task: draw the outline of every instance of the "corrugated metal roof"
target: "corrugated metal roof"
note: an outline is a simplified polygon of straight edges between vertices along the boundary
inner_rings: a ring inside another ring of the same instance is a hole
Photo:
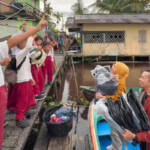
[[[69,26],[74,24],[74,17],[68,17],[66,22],[66,26]]]
[[[110,24],[114,23],[115,24],[126,23],[130,23],[130,24],[134,23],[141,24],[146,24],[144,23],[149,24],[150,22],[150,13],[146,14],[105,14],[91,15],[93,14],[85,15],[77,15],[74,17],[74,21],[73,23],[81,24],[84,23],[95,23]]]

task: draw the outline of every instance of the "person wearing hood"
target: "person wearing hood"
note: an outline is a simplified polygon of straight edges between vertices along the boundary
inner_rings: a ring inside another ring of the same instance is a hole
[[[112,70],[111,70],[113,74],[118,76],[118,89],[115,95],[109,96],[104,96],[100,93],[96,93],[96,97],[97,99],[104,98],[104,97],[107,98],[111,98],[115,101],[117,101],[120,95],[121,97],[122,93],[126,93],[126,78],[128,77],[129,73],[129,69],[127,65],[121,62],[116,62],[116,63],[112,65]],[[107,149],[108,150],[121,150],[122,146],[122,143],[120,139],[120,134],[117,132],[112,128],[111,129],[111,135],[112,145],[108,146]]]
[[[127,78],[129,74],[129,70],[128,66],[121,62],[116,62],[116,63],[112,65],[112,73],[118,76],[118,89],[115,95],[110,96],[106,96],[106,98],[110,98],[109,97],[113,99],[115,101],[117,101],[119,96],[123,95],[122,94],[122,92],[126,93],[126,78]],[[98,99],[103,97],[104,96],[100,94],[102,93],[96,93],[96,98]]]

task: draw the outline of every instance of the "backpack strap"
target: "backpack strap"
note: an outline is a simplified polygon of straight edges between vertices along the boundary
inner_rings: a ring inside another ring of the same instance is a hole
[[[19,70],[26,59],[26,55],[24,58],[18,66],[17,68],[16,66],[16,70]]]

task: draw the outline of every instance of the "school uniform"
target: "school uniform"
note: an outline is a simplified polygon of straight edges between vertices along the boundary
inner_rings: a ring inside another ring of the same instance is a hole
[[[3,129],[4,123],[5,113],[7,100],[6,99],[6,89],[4,79],[2,68],[2,66],[0,66],[0,149],[1,149],[3,138],[3,133],[4,127]],[[8,46],[7,41],[3,41],[5,42],[0,42],[0,60],[1,62],[3,58],[7,58],[8,56]]]
[[[44,65],[42,68],[44,80],[44,85],[46,80],[46,76],[47,74],[48,81],[52,81],[53,72],[52,69],[52,65],[51,56],[48,55],[45,60]]]
[[[52,72],[54,73],[56,70],[56,60],[55,56],[54,49],[52,46],[51,49],[49,53],[48,52],[48,56],[52,57],[51,58],[52,66]]]
[[[43,64],[46,58],[46,53],[43,51],[35,51],[31,53],[30,56],[32,60],[31,70],[33,78],[34,79],[36,83],[33,87],[34,91],[34,95],[39,95],[42,90],[43,90],[42,88],[44,85],[43,75],[39,73],[41,63],[42,64]]]
[[[33,78],[35,82],[35,85],[33,85],[33,89],[34,93],[35,96],[40,94],[39,80],[38,77],[38,68],[36,64],[32,64],[31,66],[31,70]]]
[[[40,93],[39,81],[38,76],[38,66],[35,62],[34,64],[34,61],[32,61],[31,67],[32,76],[35,82],[35,86],[34,84],[33,87],[34,95],[39,95]],[[35,56],[39,57],[40,53],[41,52],[37,52],[36,54],[36,50],[35,52],[32,52],[31,55],[32,60],[35,58],[37,57]]]
[[[13,106],[16,111],[16,120],[21,120],[25,119],[25,112],[31,108],[31,107],[36,105],[36,100],[35,102],[34,96],[32,84],[31,79],[32,81],[31,67],[30,60],[30,56],[29,52],[31,51],[32,47],[32,40],[30,37],[27,42],[26,47],[18,52],[17,53],[15,57],[16,57],[16,65],[18,66],[22,61],[25,57],[25,60],[22,65],[20,69],[17,72],[17,82],[15,85],[12,94],[9,90],[8,93],[8,110],[11,110]]]

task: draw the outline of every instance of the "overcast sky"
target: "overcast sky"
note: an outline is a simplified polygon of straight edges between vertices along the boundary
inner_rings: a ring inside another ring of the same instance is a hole
[[[53,9],[56,11],[66,13],[71,13],[72,12],[71,7],[73,4],[77,2],[77,0],[49,0]],[[94,0],[83,0],[83,4],[85,8],[86,7],[93,3],[94,2],[96,1]]]
[[[78,1],[76,0],[48,0],[51,4],[51,5],[54,10],[54,11],[58,12],[63,13],[63,21],[62,21],[58,24],[57,25],[57,26],[59,29],[63,27],[62,26],[66,21],[67,17],[72,16],[73,16],[73,13],[71,8],[73,4],[74,4]],[[88,6],[96,1],[97,0],[82,0],[83,4],[83,5],[86,9],[87,7]],[[43,11],[43,0],[40,1],[41,8]]]

